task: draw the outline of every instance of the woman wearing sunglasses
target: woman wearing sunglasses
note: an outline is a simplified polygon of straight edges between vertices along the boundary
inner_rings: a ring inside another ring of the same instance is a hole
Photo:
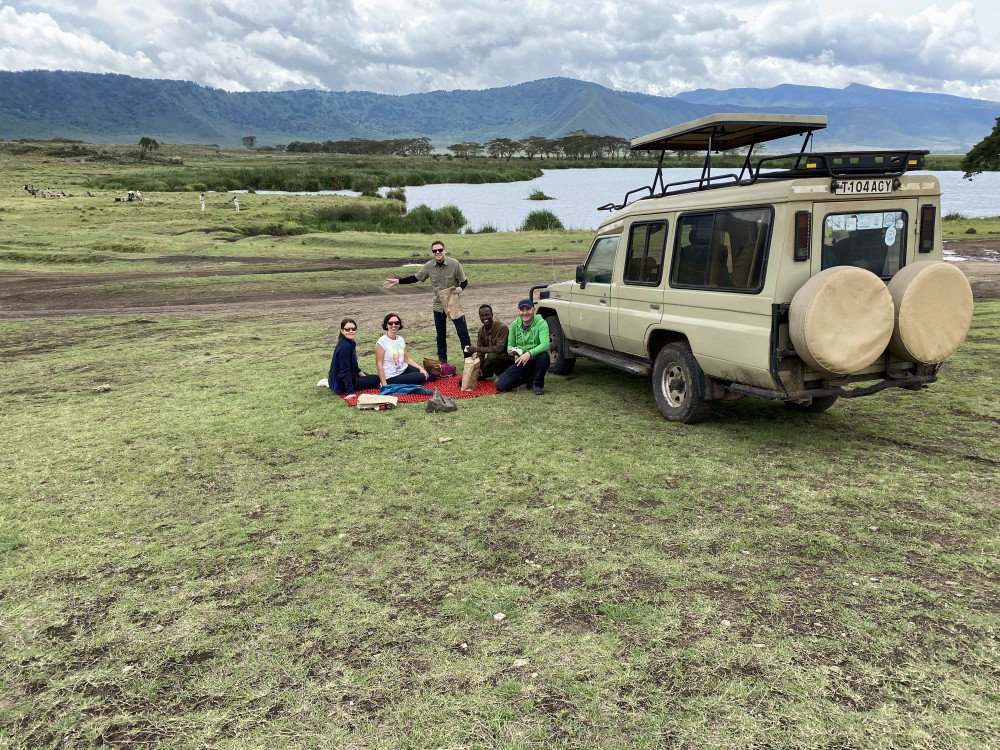
[[[357,395],[356,391],[379,387],[380,382],[378,376],[365,374],[359,367],[356,349],[357,324],[354,319],[346,318],[340,323],[340,334],[332,358],[328,378],[328,384],[330,389],[343,396],[352,401]]]
[[[399,334],[403,326],[400,316],[394,312],[385,316],[382,326],[386,333],[376,341],[376,362],[379,383],[383,385],[388,384],[421,384],[435,380],[435,376],[430,374],[410,357],[405,341]]]

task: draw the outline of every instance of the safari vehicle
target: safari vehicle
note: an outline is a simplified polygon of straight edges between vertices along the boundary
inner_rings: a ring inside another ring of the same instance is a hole
[[[932,175],[911,173],[922,168],[927,150],[814,152],[809,149],[814,132],[826,126],[826,116],[747,114],[718,114],[635,139],[631,149],[661,151],[652,184],[627,192],[622,203],[600,207],[614,212],[601,225],[585,264],[577,268],[575,280],[531,288],[551,332],[551,373],[567,374],[581,357],[652,378],[653,393],[660,411],[669,421],[694,422],[705,416],[710,401],[751,396],[783,401],[789,407],[818,413],[827,409],[839,399],[871,395],[890,387],[918,390],[935,381],[941,364],[964,340],[972,320],[972,292],[963,273],[942,261],[939,182]],[[705,163],[699,178],[666,184],[662,160],[667,150],[705,149]],[[740,171],[713,175],[712,152],[749,147]],[[791,135],[803,138],[799,152],[753,157],[754,145]]]

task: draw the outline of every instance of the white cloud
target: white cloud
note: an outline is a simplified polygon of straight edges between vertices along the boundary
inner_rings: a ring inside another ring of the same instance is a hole
[[[622,89],[664,95],[701,87],[721,88],[799,83],[839,87],[852,82],[902,89],[935,91],[1000,100],[1000,5],[992,0],[944,0],[937,6],[914,0],[817,0],[807,6],[788,0],[724,0],[692,5],[660,0],[554,2],[550,0],[499,0],[479,8],[465,0],[225,0],[147,0],[134,4],[108,0],[0,0],[0,68],[14,70],[37,68],[126,73],[146,77],[180,78],[232,90],[276,90],[302,88],[363,89],[392,93],[499,86],[550,76],[575,77]]]

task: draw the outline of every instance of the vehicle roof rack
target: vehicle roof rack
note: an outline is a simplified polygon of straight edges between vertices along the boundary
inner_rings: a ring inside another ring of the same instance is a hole
[[[909,170],[923,169],[926,150],[894,150],[819,152],[808,152],[814,132],[827,126],[827,118],[822,115],[787,115],[744,113],[725,113],[705,117],[631,140],[631,150],[661,150],[652,184],[626,192],[622,204],[610,203],[600,206],[598,210],[618,210],[628,205],[632,196],[640,194],[639,200],[673,194],[793,178],[824,176],[833,180],[863,177],[890,177],[896,179]],[[700,178],[667,183],[663,176],[663,161],[668,150],[689,150],[704,149],[705,158]],[[749,146],[740,174],[712,175],[711,168],[711,153]],[[752,163],[753,148],[757,144],[794,135],[805,135],[800,152],[765,156]]]
[[[823,115],[803,115],[740,113],[721,113],[715,114],[636,138],[631,141],[631,150],[702,150],[718,152],[801,134],[809,134],[827,126],[827,117]]]

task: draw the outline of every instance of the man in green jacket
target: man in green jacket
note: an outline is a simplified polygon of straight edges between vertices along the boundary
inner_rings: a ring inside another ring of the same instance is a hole
[[[518,304],[520,320],[511,321],[508,336],[508,353],[515,358],[514,363],[503,372],[497,380],[496,387],[498,391],[511,391],[523,384],[530,384],[536,397],[544,394],[544,378],[550,364],[549,351],[550,342],[548,325],[543,317],[535,314],[535,307],[531,299],[523,299]]]

